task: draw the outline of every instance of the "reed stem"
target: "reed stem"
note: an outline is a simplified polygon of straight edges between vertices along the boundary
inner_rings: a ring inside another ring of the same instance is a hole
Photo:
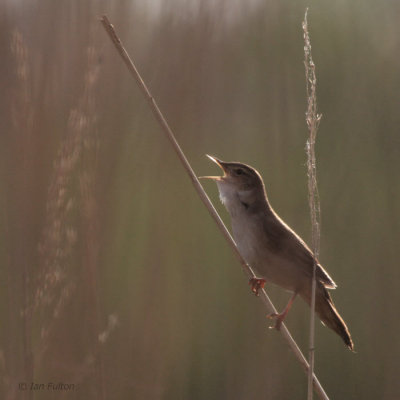
[[[166,120],[132,60],[124,47],[113,26],[110,22],[106,15],[100,19],[103,26],[131,74],[137,83],[162,129],[180,160],[200,198],[212,217],[238,259],[243,269],[249,278],[255,278],[256,275],[240,254],[232,237],[210,200],[199,181],[184,153],[176,140],[174,135]],[[288,330],[283,323],[280,332],[285,339],[303,368],[307,372],[309,368],[308,362],[304,356]],[[259,292],[261,299],[265,305],[269,313],[276,313],[277,311],[264,289]],[[321,399],[328,399],[326,393],[315,375],[312,374],[313,384],[316,391]]]

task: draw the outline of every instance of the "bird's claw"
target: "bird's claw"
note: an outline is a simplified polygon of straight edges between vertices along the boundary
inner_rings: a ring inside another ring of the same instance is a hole
[[[265,285],[266,281],[265,279],[261,278],[252,278],[249,280],[249,284],[251,287],[252,292],[257,296],[259,296],[259,290],[263,289]]]
[[[269,327],[271,329],[275,329],[278,331],[279,331],[283,322],[285,315],[280,314],[276,313],[272,313],[268,315],[267,314],[267,318],[272,319],[276,319],[275,323],[274,325]]]

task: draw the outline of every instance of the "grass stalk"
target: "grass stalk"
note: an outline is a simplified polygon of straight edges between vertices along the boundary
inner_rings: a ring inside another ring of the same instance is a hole
[[[320,204],[317,183],[315,145],[316,138],[321,116],[317,111],[316,82],[315,65],[312,58],[310,35],[308,29],[308,9],[306,9],[303,23],[304,49],[305,59],[304,59],[306,82],[307,102],[306,119],[309,135],[306,145],[307,161],[308,189],[308,198],[310,211],[312,230],[312,250],[315,256],[314,261],[312,282],[310,323],[309,344],[309,360],[308,383],[308,400],[313,400],[313,395],[312,384],[315,359],[315,308],[316,286],[316,266],[320,250]]]
[[[122,59],[131,74],[137,83],[158,122],[177,155],[189,177],[197,193],[212,217],[240,263],[244,271],[249,278],[257,277],[249,265],[248,265],[240,254],[233,239],[200,183],[185,155],[175,138],[174,134],[168,124],[157,104],[138,71],[134,63],[124,47],[113,26],[110,22],[107,16],[102,16],[101,22]],[[299,348],[297,344],[284,324],[283,323],[280,331],[300,363],[306,372],[309,370],[309,364]],[[269,313],[276,313],[277,311],[270,299],[264,288],[260,293],[260,297],[267,309]],[[321,399],[329,399],[315,374],[312,374],[312,382],[315,389]]]
[[[32,310],[31,306],[32,300],[32,284],[31,277],[34,275],[32,261],[29,256],[30,245],[29,240],[29,232],[25,225],[29,223],[29,218],[31,211],[31,202],[26,200],[32,196],[32,187],[30,183],[30,173],[33,164],[32,149],[32,143],[34,132],[34,113],[32,93],[31,89],[32,81],[31,69],[29,62],[29,52],[23,36],[20,31],[16,30],[12,34],[11,50],[15,60],[18,86],[12,98],[12,117],[14,132],[17,141],[15,145],[19,152],[18,165],[19,174],[14,183],[16,195],[14,199],[19,208],[18,215],[14,215],[13,222],[16,226],[20,249],[25,249],[25,251],[16,251],[13,255],[14,269],[18,275],[18,284],[11,289],[16,291],[11,295],[20,294],[21,303],[14,298],[15,304],[21,304],[20,322],[22,334],[22,370],[26,381],[32,381],[34,377],[34,362],[32,338]],[[33,394],[28,391],[22,394],[24,399],[33,399]]]
[[[87,356],[82,365],[74,365],[67,368],[74,369],[75,383],[94,376],[96,383],[96,395],[98,399],[106,399],[106,393],[102,344],[98,339],[102,329],[99,288],[98,284],[99,254],[98,242],[100,229],[96,193],[99,142],[97,125],[96,96],[95,90],[100,74],[97,52],[92,44],[87,47],[87,65],[82,93],[79,98],[76,105],[70,112],[65,136],[61,143],[54,165],[46,202],[46,219],[42,238],[39,245],[39,252],[43,266],[38,281],[35,299],[35,307],[48,317],[49,322],[41,327],[41,343],[36,352],[36,360],[40,363],[48,350],[48,344],[57,332],[56,326],[72,295],[81,285],[85,298],[83,302],[86,308],[87,335],[91,338]],[[77,259],[78,255],[77,242],[82,243],[81,262]],[[79,207],[80,213],[78,222],[76,214]],[[77,281],[77,276],[83,276],[83,280]]]

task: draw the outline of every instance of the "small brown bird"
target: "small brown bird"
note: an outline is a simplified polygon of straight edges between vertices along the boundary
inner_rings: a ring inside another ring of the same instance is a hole
[[[336,309],[327,289],[336,289],[336,284],[315,258],[313,253],[305,243],[275,212],[269,203],[262,178],[254,168],[238,162],[224,162],[214,157],[207,156],[223,170],[224,176],[212,176],[202,177],[215,180],[219,190],[220,198],[230,214],[234,239],[241,254],[246,261],[260,277],[249,281],[253,292],[257,295],[260,288],[264,287],[266,281],[277,285],[294,293],[284,310],[279,314],[273,314],[268,317],[276,318],[275,327],[279,330],[280,326],[290,309],[296,296],[299,295],[310,305],[314,261],[316,261],[316,294],[315,310],[322,322],[337,333],[343,340],[349,349],[353,350],[353,343],[348,328]]]

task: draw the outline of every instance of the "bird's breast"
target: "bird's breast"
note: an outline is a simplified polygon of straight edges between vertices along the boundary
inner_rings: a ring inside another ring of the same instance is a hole
[[[240,253],[246,261],[246,262],[255,267],[258,262],[260,258],[260,247],[258,233],[259,230],[256,221],[248,216],[245,212],[237,214],[232,220],[232,229],[234,238]]]

